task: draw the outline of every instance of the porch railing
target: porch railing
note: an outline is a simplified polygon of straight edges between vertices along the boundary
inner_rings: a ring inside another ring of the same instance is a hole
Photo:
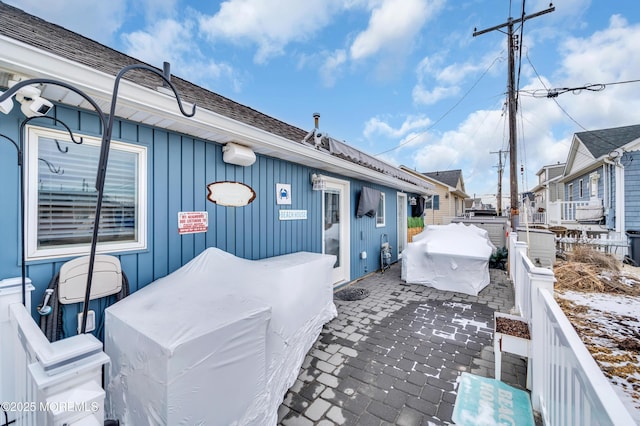
[[[604,375],[553,297],[553,283],[555,279],[551,270],[535,267],[526,255],[526,243],[517,241],[517,236],[513,232],[509,237],[509,256],[510,276],[515,287],[516,308],[531,327],[531,349],[532,383],[531,394],[533,409],[541,413],[545,425],[577,424],[584,425],[628,425],[635,424],[633,418]]]
[[[579,207],[585,207],[590,205],[590,201],[563,201],[547,202],[547,224],[552,225],[560,225],[567,222],[576,222],[576,212]]]
[[[547,224],[547,212],[532,211],[525,209],[520,213],[519,222],[522,227],[526,222],[530,225]]]
[[[103,351],[101,342],[91,335],[83,334],[50,343],[32,318],[30,312],[21,302],[21,279],[5,279],[0,282],[0,341],[4,342],[0,350],[0,399],[10,421],[17,425],[100,425],[104,425],[104,401],[105,393],[102,387],[102,367],[110,361]],[[30,306],[30,294],[26,295],[27,306]]]

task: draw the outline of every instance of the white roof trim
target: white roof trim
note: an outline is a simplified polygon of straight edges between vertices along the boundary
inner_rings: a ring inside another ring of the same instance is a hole
[[[118,109],[131,108],[180,124],[182,131],[195,137],[205,129],[220,135],[220,139],[213,142],[225,143],[224,137],[248,145],[256,152],[293,162],[302,163],[323,170],[345,176],[366,180],[408,192],[423,194],[427,193],[428,189],[375,171],[346,160],[336,157],[307,145],[290,140],[205,109],[198,108],[194,117],[184,117],[180,112],[174,97],[130,82],[123,79],[120,83],[117,105]],[[101,106],[103,102],[110,104],[115,77],[4,36],[0,36],[0,67],[9,72],[22,74],[29,78],[47,78],[61,81],[71,84],[96,100]],[[192,106],[187,104],[185,108],[188,112]]]

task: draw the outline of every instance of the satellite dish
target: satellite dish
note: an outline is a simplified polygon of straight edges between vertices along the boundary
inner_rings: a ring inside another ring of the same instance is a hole
[[[608,154],[608,157],[611,159],[617,159],[623,156],[623,150],[619,148],[612,151]]]

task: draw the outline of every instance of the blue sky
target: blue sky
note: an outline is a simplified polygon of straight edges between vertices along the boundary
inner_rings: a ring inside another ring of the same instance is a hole
[[[172,63],[172,73],[276,118],[307,130],[313,127],[312,113],[319,111],[321,131],[396,165],[402,164],[422,172],[462,168],[468,195],[496,194],[498,155],[491,152],[508,149],[508,132],[505,106],[507,73],[507,35],[495,31],[473,38],[473,28],[484,29],[521,16],[523,1],[511,0],[229,0],[225,2],[189,0],[112,0],[108,2],[79,0],[4,0],[13,5],[161,68],[163,60]],[[538,96],[545,87],[576,87],[598,83],[614,83],[640,79],[640,8],[635,0],[557,0],[554,12],[524,22],[522,56],[519,67],[518,163],[525,171],[518,176],[519,190],[535,187],[535,173],[544,165],[565,161],[573,133],[640,123],[640,82],[607,85],[604,90],[562,94],[554,100]],[[527,15],[548,8],[550,2],[529,0],[524,3]],[[503,179],[503,196],[509,194],[509,171],[507,165]]]

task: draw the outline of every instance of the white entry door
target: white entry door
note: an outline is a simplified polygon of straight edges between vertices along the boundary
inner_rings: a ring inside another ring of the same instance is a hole
[[[326,188],[323,192],[322,213],[323,211],[323,253],[328,254],[332,254],[336,256],[336,262],[334,265],[332,278],[334,286],[346,282],[350,280],[350,223],[349,182],[347,181],[325,177],[327,181]]]
[[[398,238],[397,245],[397,257],[399,260],[402,256],[402,252],[405,248],[407,243],[408,237],[407,231],[408,225],[407,221],[408,217],[407,210],[407,205],[408,201],[406,193],[397,193],[397,234]]]

